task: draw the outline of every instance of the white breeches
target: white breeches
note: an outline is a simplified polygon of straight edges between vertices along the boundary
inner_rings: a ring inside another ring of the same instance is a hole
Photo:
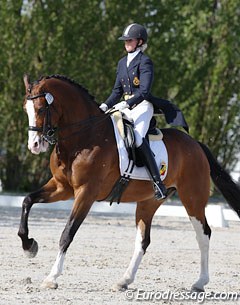
[[[136,147],[139,147],[142,143],[142,138],[144,138],[149,128],[150,121],[153,115],[154,109],[153,110],[153,105],[149,102],[145,100],[144,100],[135,107],[129,112],[130,116],[132,119],[134,123],[134,129],[136,141]]]

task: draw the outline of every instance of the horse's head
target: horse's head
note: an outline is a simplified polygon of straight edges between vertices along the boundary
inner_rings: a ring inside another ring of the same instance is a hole
[[[32,84],[29,82],[29,78],[25,74],[24,78],[24,82],[26,90],[26,94],[24,102],[24,108],[27,113],[29,122],[28,133],[28,147],[30,151],[34,154],[38,154],[41,152],[45,152],[48,148],[49,144],[55,144],[55,138],[54,133],[56,129],[58,118],[58,114],[56,110],[53,105],[54,101],[54,97],[51,93],[47,91],[46,80],[44,78]],[[51,111],[54,109],[56,111]]]

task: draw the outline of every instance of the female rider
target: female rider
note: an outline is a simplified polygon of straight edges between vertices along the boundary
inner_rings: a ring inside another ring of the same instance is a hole
[[[167,190],[161,180],[159,170],[155,160],[154,156],[148,143],[145,139],[154,110],[153,104],[150,102],[151,96],[150,92],[153,79],[153,64],[150,58],[143,53],[147,46],[146,42],[148,37],[146,29],[141,24],[134,23],[127,26],[124,30],[122,35],[119,39],[125,41],[125,48],[128,54],[118,62],[116,81],[111,94],[105,102],[100,105],[101,110],[105,111],[114,106],[114,110],[123,110],[129,107],[134,126],[136,145],[137,149],[153,181],[155,196],[157,200],[165,199]],[[124,101],[119,102],[123,96]]]

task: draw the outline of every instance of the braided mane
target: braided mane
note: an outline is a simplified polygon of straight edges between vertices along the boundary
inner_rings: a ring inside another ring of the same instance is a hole
[[[80,90],[82,94],[83,93],[86,96],[88,101],[95,102],[96,104],[95,97],[90,94],[88,90],[81,85],[75,81],[63,75],[55,74],[53,75],[48,76],[44,77],[42,77],[36,82],[39,82],[44,79],[49,79],[53,78],[61,80],[66,82],[74,86]]]

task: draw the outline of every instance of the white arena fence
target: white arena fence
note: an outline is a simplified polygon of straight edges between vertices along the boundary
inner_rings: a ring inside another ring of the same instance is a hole
[[[228,208],[226,204],[222,202],[217,202],[213,204],[208,204],[206,208],[206,215],[209,225],[213,227],[229,227],[229,221],[240,221],[240,220],[235,212],[229,208]],[[136,207],[136,203],[119,203],[121,204],[113,203],[111,207],[108,202],[95,202],[92,207],[90,211],[95,213],[114,214],[135,214]],[[188,217],[185,208],[176,200],[167,200],[156,212],[155,216],[162,217],[180,217],[178,218]],[[25,196],[7,195],[0,195],[0,207],[21,207],[23,200]],[[72,206],[73,200],[68,200],[49,204],[39,203],[33,206],[35,208],[46,209],[63,209],[70,210]]]

